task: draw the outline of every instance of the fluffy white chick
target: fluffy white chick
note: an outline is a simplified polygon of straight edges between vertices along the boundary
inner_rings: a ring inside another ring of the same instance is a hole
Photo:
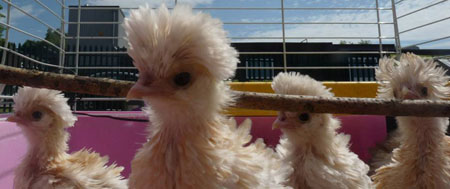
[[[401,116],[396,118],[398,127],[400,134],[400,147],[393,151],[392,163],[377,169],[375,175],[372,177],[377,188],[450,188],[450,156],[449,139],[445,134],[449,121],[447,117],[423,117]],[[385,58],[379,62],[379,69],[376,70],[376,79],[381,82],[378,90],[380,98],[395,99],[426,99],[435,100],[447,97],[450,91],[447,85],[449,77],[445,75],[446,71],[431,60],[425,61],[421,58],[413,54],[405,54],[401,56],[400,61]]]
[[[288,112],[280,111],[277,119],[273,124],[274,128],[281,128],[283,134],[279,144],[276,149],[283,161],[291,164],[294,170],[289,179],[289,185],[295,188],[371,188],[372,183],[367,174],[369,167],[352,152],[348,149],[350,136],[343,134],[337,134],[336,129],[340,128],[340,121],[329,114],[320,114],[304,112]],[[289,73],[280,73],[274,79],[272,85],[273,90],[279,94],[331,97],[334,95],[322,83],[313,79],[308,76],[293,72]]]
[[[67,153],[68,148],[67,141],[69,138],[69,133],[64,129],[73,125],[77,119],[72,113],[66,99],[59,91],[26,87],[19,88],[13,98],[14,102],[14,114],[6,119],[9,121],[15,122],[23,131],[28,141],[28,150],[24,158],[15,171],[14,189],[29,189],[66,188],[92,189],[109,188],[120,189],[127,188],[126,180],[122,180],[120,173],[124,168],[113,165],[107,167],[108,157],[100,157],[99,154],[83,150],[70,154]]]
[[[131,11],[130,17],[125,19],[125,28],[130,47],[128,52],[139,72],[139,80],[129,91],[128,98],[142,98],[148,105],[146,109],[151,123],[148,136],[149,140],[137,153],[131,164],[132,170],[129,180],[129,187],[141,189],[154,188],[267,188],[279,188],[289,172],[289,167],[276,160],[261,141],[244,147],[251,139],[249,133],[250,125],[249,121],[237,129],[235,122],[221,114],[226,106],[231,103],[233,98],[228,87],[223,80],[233,76],[238,62],[236,49],[232,48],[220,21],[202,13],[194,13],[190,7],[178,5],[170,12],[163,4],[157,11],[153,10],[147,6]]]
[[[369,163],[370,168],[369,175],[370,176],[374,174],[376,169],[380,168],[381,166],[386,165],[392,162],[392,154],[393,150],[399,147],[401,143],[400,138],[400,133],[398,129],[395,129],[394,131],[388,132],[385,140],[369,150],[372,156]]]

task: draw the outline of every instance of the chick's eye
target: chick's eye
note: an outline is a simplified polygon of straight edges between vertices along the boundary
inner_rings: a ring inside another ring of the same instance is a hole
[[[307,113],[303,113],[299,115],[298,118],[300,121],[305,122],[309,120],[310,118],[309,114]]]
[[[421,89],[421,93],[423,96],[427,96],[428,95],[428,91],[427,87],[422,87]]]
[[[176,85],[179,86],[183,86],[187,85],[190,81],[191,80],[191,76],[190,73],[186,72],[183,72],[176,74],[173,80]]]
[[[42,112],[38,111],[36,111],[32,113],[32,116],[34,120],[39,121],[42,117],[43,113],[42,115]]]

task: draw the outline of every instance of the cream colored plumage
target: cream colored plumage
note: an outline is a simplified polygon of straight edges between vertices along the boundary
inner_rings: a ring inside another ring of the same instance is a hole
[[[148,141],[137,153],[131,164],[132,170],[129,180],[129,187],[138,189],[159,188],[209,188],[280,188],[290,169],[277,159],[271,149],[267,149],[261,140],[244,147],[251,139],[249,132],[251,123],[247,121],[238,128],[233,120],[222,115],[223,110],[233,101],[229,88],[223,80],[233,76],[238,62],[236,49],[232,48],[220,21],[202,13],[193,13],[190,7],[178,5],[170,12],[163,4],[156,12],[147,6],[131,11],[130,17],[125,20],[125,27],[130,47],[128,51],[139,71],[139,78],[128,94],[128,98],[142,98],[148,105],[146,110],[151,122],[149,129]]]
[[[376,172],[373,178],[377,188],[396,188],[450,188],[450,149],[448,137],[444,136],[449,120],[445,117],[396,117],[399,131],[401,144],[399,148],[395,149],[393,153],[392,162],[376,170]],[[400,61],[396,61],[392,59],[385,58],[380,61],[379,69],[376,70],[376,79],[380,81],[379,94],[380,98],[395,99],[428,99],[433,100],[447,97],[450,91],[447,85],[449,77],[445,75],[446,71],[431,60],[425,61],[420,57],[413,54],[405,54],[401,56]]]
[[[101,157],[98,153],[94,153],[87,150],[83,150],[70,154],[66,153],[68,149],[67,142],[69,135],[65,128],[73,125],[77,119],[72,113],[67,103],[67,99],[58,91],[53,90],[25,87],[20,89],[14,96],[14,115],[8,118],[8,121],[16,122],[22,129],[29,143],[28,151],[15,173],[14,186],[15,189],[29,189],[66,188],[89,189],[111,188],[118,189],[127,188],[126,181],[121,177],[120,173],[124,168],[113,165],[107,167],[108,157]]]
[[[382,142],[378,144],[374,147],[370,149],[370,152],[372,156],[369,163],[370,168],[369,175],[370,176],[374,174],[376,169],[380,168],[381,166],[386,165],[392,162],[392,151],[400,146],[400,133],[398,129],[396,129],[387,134],[386,139]]]
[[[274,123],[273,127],[280,127],[283,133],[280,143],[276,149],[283,161],[292,165],[294,171],[289,179],[289,185],[295,188],[371,188],[372,184],[370,179],[367,175],[369,168],[358,156],[349,150],[349,144],[350,136],[343,134],[339,134],[335,131],[340,127],[340,121],[329,114],[317,114],[302,112],[298,113],[292,112],[279,112],[278,118]],[[292,72],[290,73],[280,73],[273,79],[272,87],[277,94],[303,95],[330,97],[334,96],[324,85],[308,76]]]

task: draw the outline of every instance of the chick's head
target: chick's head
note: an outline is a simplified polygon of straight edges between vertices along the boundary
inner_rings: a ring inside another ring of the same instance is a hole
[[[28,136],[37,137],[42,137],[52,130],[62,130],[63,128],[73,126],[77,118],[72,113],[67,103],[67,99],[59,91],[46,89],[41,89],[28,87],[19,88],[18,92],[13,96],[14,104],[14,114],[7,119],[8,121],[15,122],[23,129]]]
[[[208,103],[209,94],[218,82],[233,76],[238,62],[236,49],[232,48],[220,21],[202,13],[194,13],[189,6],[178,5],[170,12],[163,4],[157,11],[153,10],[147,6],[131,12],[130,17],[126,19],[124,24],[130,48],[128,52],[139,72],[139,78],[136,84],[132,87],[127,96],[128,98],[143,99],[153,104],[158,103],[176,102],[176,104],[191,103],[197,104]]]
[[[399,62],[393,59],[385,58],[380,59],[379,67],[376,71],[376,79],[381,82],[378,91],[378,96],[381,98],[394,99],[439,99],[447,97],[450,91],[447,85],[449,78],[446,74],[446,70],[441,67],[438,67],[436,63],[431,60],[426,61],[417,55],[408,53],[402,55]]]
[[[281,73],[277,75],[274,79],[272,83],[272,89],[278,94],[297,95],[330,97],[335,96],[330,91],[330,89],[326,88],[322,83],[317,81],[306,75],[302,75],[294,72],[288,73]],[[280,128],[283,130],[289,130],[289,133],[296,133],[302,135],[315,132],[320,130],[322,126],[326,124],[329,119],[330,115],[328,114],[317,114],[305,112],[293,112],[279,111],[277,119],[273,124],[273,128]]]

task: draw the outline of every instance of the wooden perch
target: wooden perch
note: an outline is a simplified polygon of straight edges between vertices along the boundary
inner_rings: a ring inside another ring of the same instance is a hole
[[[450,116],[450,102],[441,100],[437,101],[421,100],[389,100],[362,98],[328,98],[307,96],[281,95],[264,93],[244,92],[234,91],[237,100],[234,106],[238,108],[269,110],[302,111],[306,112],[321,113],[358,114],[386,115],[395,116],[427,116],[446,117]],[[0,65],[0,83],[11,85],[21,85],[34,87],[54,89],[63,91],[105,96],[120,97],[125,97],[134,82],[100,78],[94,78],[62,74],[50,73],[32,70],[28,70]]]
[[[283,95],[264,93],[244,92],[235,92],[238,98],[235,106],[241,108],[271,110],[283,110],[304,112],[321,113],[353,114],[370,115],[408,116],[412,115],[417,116],[447,117],[450,116],[450,102],[441,100],[437,101],[425,100],[391,100],[368,98],[349,98],[335,97],[331,98],[327,97],[287,95]]]
[[[1,65],[0,66],[0,83],[11,85],[20,85],[41,88],[53,89],[62,91],[96,95],[119,97],[125,97],[128,91],[134,84],[134,82],[109,79],[105,78],[95,78],[83,76],[78,76],[66,74],[59,74],[34,70],[30,70]]]

